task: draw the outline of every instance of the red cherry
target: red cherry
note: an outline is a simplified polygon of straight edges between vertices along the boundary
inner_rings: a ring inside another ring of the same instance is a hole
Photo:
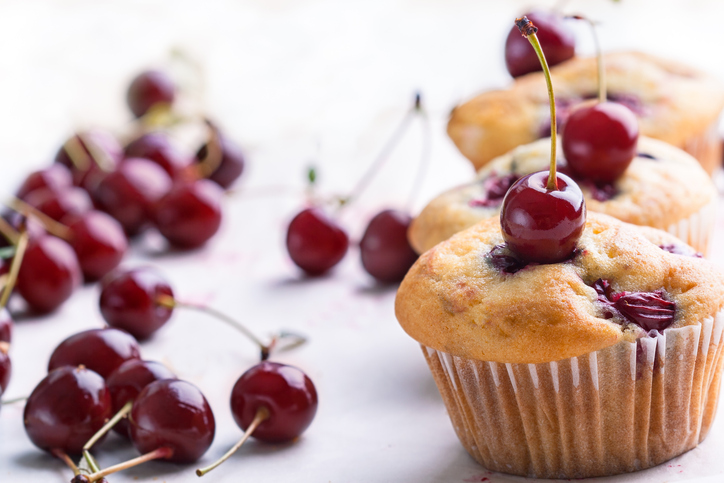
[[[551,191],[547,189],[549,171],[541,171],[523,177],[513,184],[504,199],[500,216],[503,237],[511,251],[522,260],[530,262],[547,263],[557,263],[570,258],[583,231],[585,224],[585,202],[581,191],[577,184],[566,175],[557,173],[558,190]]]
[[[25,180],[15,195],[22,200],[31,192],[42,188],[47,188],[54,191],[64,188],[72,186],[73,179],[70,170],[64,165],[55,163],[44,169],[31,173]]]
[[[30,308],[38,312],[45,313],[53,311],[69,298],[75,289],[80,285],[81,279],[80,267],[75,253],[68,243],[56,237],[45,235],[30,240],[22,262],[17,281],[16,289],[28,304]]]
[[[173,297],[173,292],[168,282],[156,271],[148,267],[143,267],[132,270],[119,272],[104,280],[100,297],[100,310],[105,321],[112,327],[123,329],[131,334],[139,340],[145,340],[167,322],[173,313],[173,309],[157,303],[160,296]]]
[[[81,188],[71,186],[54,189],[48,188],[41,188],[30,193],[24,198],[27,203],[56,221],[61,221],[64,217],[71,216],[79,216],[88,212],[93,208],[93,204],[87,192]]]
[[[128,240],[120,223],[106,213],[93,210],[81,216],[63,220],[70,230],[71,236],[70,243],[76,254],[86,282],[98,280],[117,267],[121,261],[128,248]]]
[[[539,28],[537,35],[549,66],[553,66],[573,57],[575,53],[575,38],[573,33],[561,17],[553,13],[543,12],[536,12],[525,15]],[[507,69],[514,78],[528,73],[542,70],[540,62],[534,50],[527,39],[521,35],[518,27],[514,26],[509,33],[505,45],[505,58]]]
[[[59,450],[73,454],[79,454],[83,446],[104,424],[112,416],[110,394],[101,376],[85,367],[62,367],[48,374],[33,391],[26,403],[24,414],[25,429],[31,441],[38,447],[46,451]]]
[[[115,172],[109,174],[101,182],[95,192],[95,201],[99,207],[120,222],[126,232],[130,236],[140,233],[150,223],[152,206],[172,188],[172,180],[168,175],[157,163],[141,158],[129,158],[124,161]]]
[[[213,441],[215,430],[215,421],[213,413],[207,401],[198,388],[186,381],[165,379],[150,383],[141,392],[136,399],[129,417],[130,433],[131,440],[138,451],[145,454],[164,447],[172,449],[172,454],[167,460],[178,463],[189,463],[197,460],[207,451]]]
[[[578,108],[571,113],[563,130],[562,147],[570,169],[577,175],[596,182],[612,182],[622,175],[636,155],[639,132],[638,121],[634,113],[622,104],[611,102],[600,102],[595,104]]]
[[[12,334],[14,323],[12,318],[10,314],[6,308],[0,308],[0,342],[8,342],[8,343],[12,341]]]
[[[349,245],[348,236],[338,224],[324,213],[320,208],[306,208],[295,216],[289,224],[286,241],[286,245],[292,261],[309,275],[315,276],[323,274],[340,262],[346,253]]]
[[[175,375],[161,363],[136,359],[132,359],[125,362],[120,366],[108,377],[106,381],[111,397],[113,413],[117,413],[128,402],[136,399],[139,393],[149,384],[155,381],[165,379],[176,379]],[[124,419],[116,424],[113,429],[118,433],[129,438],[128,420]]]
[[[171,141],[169,136],[163,132],[157,131],[144,134],[126,146],[125,151],[126,157],[133,158],[142,158],[150,160],[156,163],[160,166],[173,178],[177,176],[180,170],[190,164],[190,159],[182,155],[181,153]]]
[[[12,364],[8,352],[9,346],[10,345],[4,342],[0,342],[0,395],[2,395],[6,390],[9,384],[12,371]]]
[[[58,345],[52,354],[48,366],[48,372],[60,367],[82,365],[106,378],[122,364],[128,360],[140,358],[140,349],[136,340],[129,334],[121,330],[113,328],[105,328],[103,329],[92,329],[80,332],[66,339]]]
[[[74,136],[87,157],[84,161],[89,165],[82,167],[75,166],[67,152],[65,146],[61,147],[55,157],[55,162],[63,165],[70,169],[74,184],[90,191],[94,190],[98,183],[107,174],[92,160],[97,158],[99,154],[106,154],[102,160],[110,164],[104,168],[110,171],[114,170],[124,157],[122,148],[114,136],[105,131],[94,129]]]
[[[299,436],[311,423],[316,413],[318,403],[316,388],[307,375],[296,367],[265,361],[253,367],[243,374],[236,383],[231,393],[231,410],[237,424],[245,431],[255,418],[258,410],[264,406],[270,414],[253,432],[252,436],[261,441],[275,443],[290,441]]]
[[[411,216],[399,210],[384,210],[372,218],[360,242],[360,248],[362,263],[365,270],[377,280],[384,283],[400,282],[418,257],[410,245],[407,238],[407,232],[412,220]]]
[[[220,163],[216,170],[207,177],[223,188],[228,189],[236,179],[240,177],[244,169],[245,159],[241,148],[224,136],[219,136],[222,152],[222,158]],[[199,149],[196,155],[196,162],[198,163],[206,157],[208,148],[206,144]]]
[[[210,239],[219,229],[221,222],[221,201],[223,197],[223,191],[217,184],[208,180],[203,179],[192,182],[177,183],[154,207],[154,217],[155,224],[159,231],[173,246],[184,249],[188,249],[200,247]]]
[[[156,70],[150,70],[141,73],[133,79],[128,89],[126,100],[131,111],[136,117],[140,117],[147,113],[154,105],[161,104],[172,104],[174,100],[176,91],[176,86],[169,76],[163,72]]]

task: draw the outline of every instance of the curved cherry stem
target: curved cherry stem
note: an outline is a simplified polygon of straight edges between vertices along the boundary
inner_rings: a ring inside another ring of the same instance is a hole
[[[205,123],[209,132],[209,138],[206,144],[206,155],[195,167],[198,175],[203,178],[207,178],[210,176],[217,170],[221,163],[223,158],[223,153],[218,128],[208,119],[204,119],[204,123]]]
[[[11,264],[7,280],[0,296],[0,309],[6,307],[15,285],[29,240],[29,236],[23,223],[20,231],[20,235],[17,243],[15,255]]]
[[[80,474],[80,471],[78,467],[72,460],[63,450],[57,449],[51,449],[50,452],[51,454],[65,463],[73,472],[74,476]]]
[[[552,191],[558,190],[556,170],[557,128],[556,110],[555,101],[550,72],[546,59],[536,34],[538,29],[525,15],[524,17],[516,19],[515,23],[524,37],[527,38],[533,47],[538,57],[542,67],[546,81],[550,105],[551,143],[550,173],[548,179],[547,190]]]
[[[572,19],[585,21],[589,24],[593,37],[597,59],[598,79],[598,96],[599,102],[605,102],[607,99],[604,61],[600,44],[599,37],[597,32],[596,23],[588,18],[581,15],[574,15],[566,17]]]
[[[2,217],[0,217],[0,233],[9,243],[13,245],[17,245],[19,235],[18,231],[14,229],[10,223]]]
[[[75,168],[82,172],[88,171],[93,163],[100,169],[105,172],[109,172],[113,170],[113,164],[104,150],[96,145],[89,139],[81,134],[77,133],[67,140],[63,147],[71,162]]]
[[[4,341],[0,341],[0,353],[5,354],[7,354],[10,348],[10,344],[9,343]]]
[[[417,93],[415,101],[415,108],[422,121],[422,138],[423,143],[421,157],[411,192],[406,203],[406,211],[411,213],[414,202],[417,198],[422,184],[428,169],[431,157],[431,150],[432,132],[430,120],[427,112],[422,105],[421,94]]]
[[[71,236],[71,231],[67,226],[55,220],[26,202],[16,197],[12,197],[5,205],[9,208],[27,217],[31,217],[38,221],[46,231],[53,235],[66,241],[70,240]]]
[[[92,483],[101,479],[111,474],[134,467],[143,463],[157,459],[167,459],[173,456],[173,449],[166,447],[161,447],[151,452],[141,456],[96,472],[88,476],[89,482]]]
[[[0,403],[3,405],[7,405],[14,404],[20,402],[26,401],[28,398],[28,396],[24,396],[15,398],[12,399],[4,400]]]
[[[98,441],[101,438],[111,430],[115,425],[129,414],[133,405],[133,400],[130,400],[102,427],[86,442],[82,449],[83,454],[89,466],[92,467],[92,455],[90,454],[90,450]]]
[[[270,417],[269,409],[262,405],[257,411],[254,418],[249,426],[244,433],[241,439],[226,453],[218,460],[212,464],[204,468],[196,470],[197,476],[201,477],[216,468],[232,456],[248,439],[260,424]]]

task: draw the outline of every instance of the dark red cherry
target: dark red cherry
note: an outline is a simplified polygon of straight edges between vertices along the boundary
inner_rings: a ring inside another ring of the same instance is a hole
[[[265,361],[251,368],[240,377],[232,390],[231,399],[231,410],[237,424],[245,431],[254,419],[259,409],[265,406],[270,416],[253,431],[252,436],[261,441],[274,443],[290,441],[299,436],[311,423],[316,413],[318,402],[315,386],[306,374],[296,367]]]
[[[409,244],[407,237],[407,232],[412,220],[411,216],[401,211],[392,209],[382,211],[372,218],[360,242],[360,248],[362,263],[365,270],[377,280],[384,283],[392,283],[401,281],[418,256]]]
[[[225,189],[229,188],[236,179],[240,177],[244,169],[245,159],[241,148],[232,141],[223,136],[219,136],[222,152],[222,158],[220,163],[216,170],[207,177]],[[205,158],[207,154],[207,145],[203,145],[196,154],[196,162],[199,162]]]
[[[93,208],[93,204],[87,192],[79,187],[69,186],[55,189],[47,188],[41,188],[30,193],[24,198],[27,203],[56,221],[61,221],[64,217],[71,216],[79,216],[88,212]]]
[[[71,172],[67,167],[61,164],[55,163],[46,168],[32,173],[26,179],[16,193],[17,198],[24,199],[29,193],[42,188],[46,188],[55,191],[64,188],[72,186],[73,181]]]
[[[120,223],[109,215],[99,211],[94,210],[80,216],[62,220],[70,230],[71,235],[70,243],[76,254],[86,282],[98,280],[103,277],[118,266],[126,252],[128,247],[128,240]]]
[[[563,130],[562,148],[569,167],[577,176],[597,182],[613,182],[621,176],[636,155],[636,151],[639,133],[638,120],[631,110],[621,104],[613,102],[603,102],[578,108],[572,112]]]
[[[147,267],[143,267],[113,274],[103,282],[100,298],[100,308],[103,318],[110,326],[122,329],[130,333],[139,340],[146,339],[167,322],[172,315],[173,309],[157,303],[160,296],[173,297],[173,292],[168,282],[154,269]]]
[[[0,396],[6,391],[9,384],[12,371],[12,365],[11,360],[8,353],[9,348],[9,344],[6,342],[0,342]]]
[[[140,117],[147,113],[154,105],[161,104],[165,104],[169,105],[173,103],[176,91],[176,86],[170,77],[162,71],[154,70],[150,70],[141,73],[135,77],[128,88],[126,100],[131,111],[136,117]]]
[[[81,162],[87,164],[80,166],[76,166],[67,152],[64,144],[55,156],[55,162],[63,165],[70,169],[74,184],[92,192],[108,171],[113,171],[123,158],[123,151],[121,146],[114,136],[103,130],[94,129],[74,135],[86,156]],[[99,163],[104,165],[104,169],[99,168]]]
[[[25,430],[33,444],[46,451],[59,450],[72,454],[79,454],[83,446],[106,422],[112,416],[110,394],[102,377],[93,371],[83,367],[62,367],[48,374],[33,391],[26,403],[24,414]]]
[[[552,191],[547,190],[549,171],[541,171],[523,177],[513,184],[504,199],[500,216],[503,237],[509,249],[519,258],[524,261],[542,263],[557,263],[570,258],[583,231],[586,217],[585,201],[578,185],[569,177],[561,173],[557,174],[558,190]]]
[[[150,224],[153,205],[165,195],[172,188],[172,181],[168,174],[156,163],[142,158],[129,158],[124,161],[116,171],[106,176],[101,182],[95,192],[94,198],[99,208],[111,215],[120,222],[127,234],[131,236],[139,233]]]
[[[549,66],[553,66],[573,57],[575,53],[575,38],[573,32],[566,24],[562,17],[553,13],[539,11],[526,15],[538,29],[537,36]],[[542,70],[541,64],[533,48],[527,39],[521,35],[518,27],[514,26],[509,32],[505,46],[505,58],[507,69],[514,78],[528,73]]]
[[[198,460],[209,448],[213,440],[215,432],[215,421],[213,413],[207,401],[197,387],[185,381],[165,379],[150,383],[141,392],[136,399],[129,417],[130,437],[137,450],[144,454],[163,447],[171,448],[173,452],[168,460],[178,463],[188,463]]]
[[[155,131],[143,135],[136,139],[126,146],[125,151],[126,156],[130,158],[142,158],[150,160],[156,163],[164,169],[172,178],[176,177],[181,169],[189,165],[191,161],[189,157],[184,156],[171,141],[169,135],[160,131]]]
[[[114,371],[106,380],[111,396],[113,412],[117,413],[127,402],[135,400],[139,393],[149,384],[157,380],[170,379],[176,379],[175,375],[161,363],[136,359],[132,359],[125,362]],[[128,421],[124,418],[113,429],[122,436],[129,437]]]
[[[106,328],[102,329],[90,329],[71,336],[59,344],[51,355],[48,367],[48,372],[60,367],[82,365],[106,378],[122,364],[126,361],[140,358],[140,349],[136,340],[129,334],[121,330],[113,328]]]
[[[81,282],[81,270],[75,253],[68,243],[58,238],[48,235],[30,239],[19,271],[16,288],[18,293],[25,299],[31,309],[41,313],[45,313],[53,311],[69,298]]]
[[[12,341],[12,334],[14,323],[12,318],[10,314],[6,308],[0,308],[0,342],[8,342],[8,343]]]
[[[327,216],[321,209],[312,207],[305,209],[295,216],[289,224],[286,241],[286,245],[292,261],[309,275],[315,276],[323,274],[340,262],[346,253],[349,245],[348,237],[344,230],[338,225],[336,221]]]
[[[154,207],[154,222],[159,231],[169,242],[174,247],[185,249],[196,248],[206,243],[219,229],[222,217],[221,206],[223,191],[217,184],[208,180],[202,179],[197,181],[177,183]]]

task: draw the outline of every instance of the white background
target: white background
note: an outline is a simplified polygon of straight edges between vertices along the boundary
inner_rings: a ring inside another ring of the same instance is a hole
[[[284,447],[250,442],[227,463],[204,478],[210,482],[428,482],[529,481],[487,472],[473,461],[458,443],[417,344],[402,332],[393,315],[394,288],[378,288],[361,269],[356,247],[328,278],[305,280],[287,258],[283,242],[287,222],[303,205],[304,170],[313,160],[319,168],[320,189],[327,194],[348,192],[405,113],[416,90],[421,90],[434,123],[432,165],[414,209],[442,190],[469,179],[473,170],[445,136],[444,127],[449,108],[480,90],[510,83],[503,61],[503,40],[511,24],[530,2],[478,0],[338,1],[285,0],[127,1],[68,0],[32,1],[0,1],[0,193],[10,194],[29,171],[48,164],[61,142],[76,129],[98,126],[126,133],[130,119],[123,100],[130,77],[143,68],[167,64],[170,50],[178,47],[202,66],[205,82],[203,107],[248,153],[248,165],[237,194],[226,201],[222,231],[205,249],[192,253],[166,253],[153,233],[135,245],[126,265],[154,264],[167,275],[180,299],[206,302],[242,320],[261,335],[286,327],[309,335],[309,345],[277,359],[303,368],[317,385],[320,402],[317,418],[299,442]],[[719,20],[724,14],[724,3],[713,1],[570,1],[565,10],[602,21],[600,33],[605,50],[637,49],[688,62],[724,78]],[[198,385],[212,404],[218,422],[215,443],[200,463],[207,464],[221,455],[241,435],[228,410],[229,393],[236,378],[256,361],[256,349],[231,330],[199,314],[179,312],[143,349],[144,358],[165,361],[181,377]],[[7,397],[27,395],[44,375],[49,354],[60,340],[82,329],[101,326],[96,287],[87,285],[54,315],[18,322],[11,352],[15,370]],[[356,241],[372,215],[381,208],[405,206],[420,153],[420,128],[416,125],[359,202],[343,213],[342,220]],[[12,405],[0,411],[0,482],[68,482],[69,472],[60,462],[32,447],[22,428],[22,405]],[[719,418],[704,445],[657,469],[600,481],[723,481],[724,419]],[[109,478],[111,482],[145,481],[196,482],[192,467],[153,463]],[[113,436],[97,453],[103,467],[136,455],[126,443]],[[586,28],[576,27],[580,54],[592,52]],[[715,246],[714,259],[724,260],[724,251]]]

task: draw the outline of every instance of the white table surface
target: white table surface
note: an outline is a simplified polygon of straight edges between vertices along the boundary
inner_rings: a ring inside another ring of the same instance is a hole
[[[300,195],[257,196],[272,185],[302,189],[305,169],[313,159],[319,167],[321,191],[340,194],[351,188],[402,117],[417,89],[421,90],[433,120],[433,162],[415,209],[445,188],[468,180],[473,170],[443,133],[448,109],[481,89],[508,84],[501,47],[508,28],[529,2],[464,0],[334,1],[289,0],[137,1],[48,0],[31,2],[0,0],[0,192],[10,194],[28,171],[46,165],[62,141],[75,129],[99,126],[123,133],[130,118],[123,99],[128,81],[139,69],[166,63],[170,49],[181,48],[202,66],[205,80],[204,107],[247,150],[249,162],[237,195],[227,200],[222,231],[207,247],[192,253],[163,253],[157,234],[136,243],[125,265],[154,264],[168,276],[180,299],[204,301],[243,320],[259,334],[286,327],[309,335],[307,346],[276,359],[302,367],[316,383],[320,402],[316,419],[298,443],[275,447],[252,441],[223,466],[204,478],[213,482],[476,482],[533,481],[488,472],[474,462],[459,444],[417,344],[403,333],[393,316],[394,288],[378,288],[361,269],[358,250],[353,247],[341,265],[325,278],[305,280],[287,258],[283,242],[287,222],[304,203]],[[600,33],[605,50],[638,49],[686,61],[724,78],[720,35],[715,21],[724,14],[724,3],[713,1],[569,1],[567,11],[584,13],[603,22]],[[225,452],[241,435],[227,408],[230,390],[237,377],[255,362],[256,349],[231,330],[202,315],[180,312],[142,349],[145,358],[161,360],[202,389],[214,409],[218,426],[214,445],[199,463],[207,464]],[[96,286],[85,286],[52,316],[22,320],[17,323],[11,354],[15,369],[7,397],[27,395],[44,375],[49,354],[60,340],[83,329],[101,326]],[[22,405],[5,406],[0,413],[0,482],[68,482],[71,475],[62,463],[36,449],[26,438],[22,424]],[[419,155],[421,130],[414,128],[368,191],[341,218],[357,240],[368,219],[382,207],[405,205]],[[724,480],[724,418],[720,417],[703,445],[672,462],[644,472],[597,480],[615,482],[718,482]],[[148,481],[197,482],[192,467],[153,463],[108,478],[113,482]],[[137,454],[128,444],[113,436],[96,453],[105,467]],[[591,42],[585,28],[576,27],[581,53],[591,52]],[[718,264],[724,260],[724,249],[713,253]]]

